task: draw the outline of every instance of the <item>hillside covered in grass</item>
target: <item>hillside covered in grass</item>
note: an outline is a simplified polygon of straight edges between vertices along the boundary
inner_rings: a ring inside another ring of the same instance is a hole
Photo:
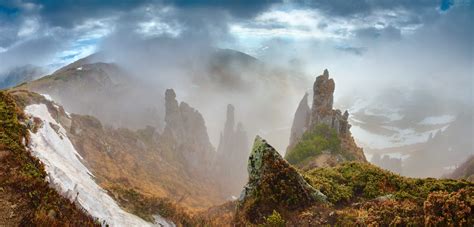
[[[0,196],[0,226],[99,226],[98,222],[88,215],[74,203],[58,194],[54,189],[50,187],[45,179],[46,175],[43,164],[39,160],[32,156],[25,146],[28,141],[28,133],[27,126],[33,125],[27,122],[23,111],[19,109],[11,96],[5,92],[1,91],[0,96]]]
[[[253,185],[264,178],[266,182],[274,182],[252,187],[252,196],[241,197],[236,206],[237,212],[232,222],[243,225],[294,226],[316,226],[327,225],[346,226],[366,225],[384,226],[395,225],[408,226],[472,226],[474,222],[474,184],[464,180],[439,179],[429,178],[423,179],[403,177],[364,162],[344,162],[332,167],[315,168],[308,170],[299,170],[299,174],[307,182],[285,181],[287,175],[293,167],[281,158],[271,146],[264,141],[266,149],[261,150],[262,144],[261,140],[252,153],[263,153],[262,156],[268,158],[257,161],[258,165],[253,165],[255,161],[249,162],[249,184]],[[293,194],[295,190],[286,190],[306,184],[313,190],[323,195],[320,200],[305,199],[300,203],[289,203],[293,206],[280,205],[299,197]],[[279,163],[285,168],[276,168],[271,163]]]

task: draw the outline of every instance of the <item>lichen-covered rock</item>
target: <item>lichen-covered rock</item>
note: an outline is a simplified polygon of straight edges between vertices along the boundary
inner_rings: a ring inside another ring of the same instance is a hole
[[[261,137],[257,136],[254,143],[248,163],[248,169],[249,179],[247,184],[241,194],[237,211],[236,220],[247,220],[254,224],[263,222],[265,217],[271,214],[275,210],[283,215],[289,212],[307,207],[313,205],[317,202],[326,202],[326,196],[308,184],[295,168],[282,158],[278,152],[264,140]]]

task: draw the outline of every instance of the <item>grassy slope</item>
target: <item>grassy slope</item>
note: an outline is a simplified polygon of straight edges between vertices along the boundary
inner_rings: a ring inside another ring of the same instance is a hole
[[[22,142],[28,140],[28,134],[26,126],[21,123],[26,120],[22,111],[16,106],[15,102],[10,95],[3,91],[0,91],[0,151],[2,154],[0,158],[0,194],[2,194],[2,198],[14,198],[16,201],[9,201],[19,205],[12,208],[13,215],[18,216],[19,223],[9,223],[7,224],[34,226],[62,226],[66,225],[85,226],[98,226],[98,223],[75,205],[68,200],[59,195],[54,189],[50,188],[45,180],[46,175],[44,167],[40,161],[32,156],[26,149]]]
[[[428,225],[447,226],[451,225],[462,226],[472,226],[474,222],[474,184],[467,181],[452,180],[446,179],[441,180],[430,178],[424,179],[408,178],[397,175],[379,168],[368,163],[354,162],[346,162],[333,167],[319,168],[307,171],[302,173],[307,181],[315,188],[321,190],[328,198],[329,204],[315,203],[310,207],[301,210],[295,209],[268,216],[263,224],[269,224],[276,219],[277,223],[285,223],[291,226],[309,226],[334,225],[338,226],[373,225],[379,226],[400,225],[413,225],[417,226]]]
[[[222,200],[217,199],[211,185],[204,181],[199,182],[195,179],[191,179],[181,172],[178,163],[163,160],[164,153],[163,144],[159,145],[153,136],[153,130],[149,128],[135,131],[123,128],[115,129],[102,125],[99,120],[91,116],[71,114],[70,128],[66,122],[61,122],[68,132],[68,136],[82,157],[86,160],[86,164],[93,172],[97,182],[126,210],[146,220],[151,221],[154,214],[159,214],[175,223],[190,226],[203,223],[202,218],[195,216],[194,214]],[[35,103],[43,103],[47,105],[50,112],[57,120],[65,119],[65,114],[61,107],[56,108],[40,95],[24,90],[15,90],[10,92],[15,100],[16,104],[22,109],[26,106]],[[197,206],[205,208],[196,209]]]

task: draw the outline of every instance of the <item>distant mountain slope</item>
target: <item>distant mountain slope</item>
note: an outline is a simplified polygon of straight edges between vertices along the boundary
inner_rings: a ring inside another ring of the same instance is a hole
[[[392,156],[401,160],[401,174],[414,177],[440,177],[452,171],[458,165],[465,161],[466,157],[474,155],[474,149],[472,146],[472,139],[474,136],[472,129],[473,123],[472,112],[467,111],[461,114],[457,115],[455,119],[446,126],[444,130],[439,130],[428,137],[426,141],[419,143],[397,147],[382,149],[373,149],[368,152],[375,154],[383,154]],[[389,167],[381,164],[382,169]]]
[[[89,168],[99,185],[115,192],[131,189],[143,195],[160,199],[168,199],[172,202],[193,210],[203,209],[219,203],[223,201],[216,189],[211,177],[197,174],[190,169],[180,157],[189,158],[189,154],[193,153],[192,144],[186,143],[187,149],[178,149],[181,145],[174,139],[158,133],[154,128],[150,127],[138,130],[132,130],[123,128],[115,129],[102,124],[99,120],[91,116],[65,113],[61,105],[54,104],[57,108],[53,109],[52,115],[65,129],[68,137],[76,150],[83,158],[84,165]],[[17,102],[23,108],[32,103],[36,103],[39,95],[26,91],[15,90],[11,92]],[[200,166],[209,166],[205,162]]]
[[[15,88],[18,89],[25,89],[43,94],[47,94],[62,105],[69,111],[76,113],[92,115],[98,118],[105,123],[111,125],[118,127],[122,127],[139,128],[148,125],[159,128],[161,126],[160,117],[161,114],[158,109],[158,103],[153,103],[152,100],[143,98],[153,96],[152,90],[147,88],[139,89],[139,84],[135,82],[131,76],[119,66],[111,63],[90,63],[94,56],[79,60],[53,73],[38,80],[32,81]],[[129,106],[131,103],[135,104],[133,108]]]
[[[447,177],[455,179],[464,179],[474,182],[474,155],[472,155],[464,162],[455,169],[452,173],[447,175]]]
[[[22,83],[31,81],[40,77],[41,76],[46,74],[45,70],[43,68],[31,65],[24,65],[26,66],[18,67],[14,68],[2,74],[0,72],[0,89],[3,89],[12,87],[18,85]]]
[[[282,106],[293,105],[295,93],[301,91],[308,82],[302,73],[268,65],[249,55],[233,50],[211,49],[201,56],[179,56],[175,55],[144,59],[139,56],[147,56],[142,50],[146,53],[155,49],[142,48],[120,58],[106,57],[105,53],[98,53],[72,63],[41,79],[23,85],[18,88],[49,95],[71,112],[95,116],[104,124],[135,129],[143,128],[148,125],[162,130],[164,126],[164,91],[169,88],[173,88],[183,96],[183,100],[191,104],[202,112],[204,118],[208,120],[208,132],[213,144],[217,146],[222,123],[225,115],[216,110],[223,110],[228,103],[233,103],[241,112],[243,122],[249,135],[262,132],[278,147],[286,147],[288,142],[282,139],[288,137],[291,110]],[[272,116],[261,119],[269,111],[273,112]],[[251,98],[256,102],[243,102]]]

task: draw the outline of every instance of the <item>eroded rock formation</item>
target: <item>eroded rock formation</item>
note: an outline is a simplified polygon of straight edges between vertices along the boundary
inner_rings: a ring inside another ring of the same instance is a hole
[[[308,95],[306,92],[299,104],[295,114],[291,130],[290,139],[290,143],[289,147],[292,147],[296,141],[297,141],[301,138],[303,134],[308,128],[310,121],[311,114],[311,110],[308,105],[308,98],[307,100]]]
[[[350,125],[348,122],[348,114],[347,110],[342,114],[340,110],[333,110],[333,94],[335,90],[335,85],[334,80],[329,78],[329,73],[327,69],[322,73],[323,74],[317,77],[313,87],[313,102],[311,112],[311,116],[309,126],[310,127],[320,124],[325,124],[335,129],[337,133],[344,136],[346,135],[350,135]]]
[[[165,141],[171,144],[171,149],[175,152],[181,152],[177,157],[182,159],[183,157],[187,168],[192,171],[204,172],[208,170],[214,153],[214,149],[209,140],[209,138],[203,117],[198,111],[191,107],[187,103],[182,102],[178,105],[175,92],[171,89],[167,89],[165,93],[165,121],[166,125],[162,137],[166,137]]]
[[[221,134],[219,144],[217,150],[217,156],[215,163],[217,178],[220,183],[223,193],[227,196],[238,195],[247,178],[246,167],[249,150],[247,135],[243,127],[243,124],[240,122],[235,126],[234,106],[230,104],[227,107],[227,111],[226,120],[223,132]]]
[[[295,118],[293,122],[289,145],[287,149],[287,153],[292,151],[292,150],[301,140],[304,133],[313,129],[319,125],[327,125],[331,130],[335,130],[336,133],[341,142],[341,149],[346,154],[338,157],[324,157],[331,159],[331,163],[337,163],[346,159],[355,160],[366,161],[365,157],[361,148],[356,145],[350,131],[351,126],[348,121],[349,115],[347,110],[342,113],[341,110],[333,109],[333,96],[335,89],[335,83],[333,79],[329,78],[329,71],[326,69],[323,74],[317,77],[313,87],[313,96],[311,109],[309,109],[307,102],[307,95],[304,96],[299,105],[295,114]],[[330,151],[325,151],[322,156],[333,156]],[[318,160],[319,166],[324,160]]]

